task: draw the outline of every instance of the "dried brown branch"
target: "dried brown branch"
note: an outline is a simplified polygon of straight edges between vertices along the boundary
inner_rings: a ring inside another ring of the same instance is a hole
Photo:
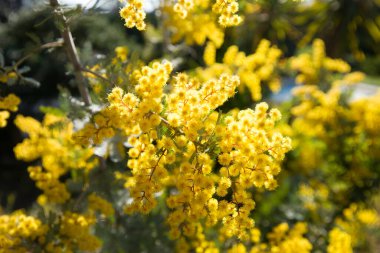
[[[86,105],[91,105],[91,98],[87,86],[87,81],[82,72],[82,67],[72,35],[67,20],[59,3],[58,0],[50,0],[50,5],[54,10],[56,16],[59,22],[63,23],[63,30],[61,33],[68,58],[73,66],[76,80],[77,82],[79,91],[83,100]]]

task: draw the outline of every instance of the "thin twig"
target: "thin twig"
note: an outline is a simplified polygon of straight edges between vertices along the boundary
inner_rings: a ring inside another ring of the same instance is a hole
[[[82,72],[86,72],[91,74],[104,81],[109,83],[113,86],[115,86],[115,84],[110,80],[97,73],[96,72],[84,67],[82,67]]]
[[[68,25],[67,20],[63,13],[63,11],[60,7],[58,0],[50,0],[50,5],[54,10],[54,12],[57,18],[63,25],[63,30],[61,34],[63,38],[65,48],[66,48],[67,55],[70,61],[74,68],[75,75],[78,86],[79,91],[84,102],[88,107],[91,103],[91,100],[87,86],[87,82],[85,77],[83,75],[82,71],[82,67],[74,42],[70,28]]]

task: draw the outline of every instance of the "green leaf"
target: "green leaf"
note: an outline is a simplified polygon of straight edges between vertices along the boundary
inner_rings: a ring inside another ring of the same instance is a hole
[[[22,67],[17,69],[18,74],[24,74],[30,71],[32,69],[28,66],[24,66]]]
[[[41,40],[40,39],[35,33],[31,33],[27,32],[26,35],[34,42],[38,45],[42,44],[41,43]]]
[[[21,84],[23,84],[30,85],[34,87],[38,87],[40,86],[40,82],[32,78],[26,77],[21,77]]]
[[[49,15],[49,16],[45,18],[41,21],[33,26],[36,27],[36,28],[42,25],[48,21],[49,19],[53,17],[53,15]]]
[[[58,29],[61,33],[65,30],[65,26],[62,20],[57,20],[56,18],[55,23],[55,24]]]

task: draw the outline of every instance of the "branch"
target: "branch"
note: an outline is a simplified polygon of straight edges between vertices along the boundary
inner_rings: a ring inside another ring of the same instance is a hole
[[[58,40],[59,41],[54,42],[50,42],[42,45],[34,49],[27,54],[16,62],[13,66],[13,69],[17,69],[23,62],[32,56],[36,53],[41,50],[46,49],[57,47],[61,47],[63,44],[63,42]]]
[[[57,17],[62,23],[64,28],[61,34],[63,38],[65,49],[66,47],[66,52],[69,59],[74,68],[75,77],[78,84],[78,88],[82,98],[84,102],[87,106],[91,104],[91,100],[87,86],[87,82],[85,78],[82,73],[82,67],[74,42],[70,29],[68,25],[67,20],[63,13],[62,9],[60,7],[58,0],[50,0],[50,5],[54,10],[54,12]]]

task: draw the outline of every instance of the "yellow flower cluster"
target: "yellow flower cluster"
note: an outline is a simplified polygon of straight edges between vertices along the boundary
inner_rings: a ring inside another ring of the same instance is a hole
[[[304,53],[298,56],[291,59],[290,64],[292,69],[298,72],[296,79],[297,83],[309,85],[315,85],[321,83],[322,80],[329,77],[328,73],[348,73],[351,69],[349,65],[345,62],[343,60],[326,57],[324,41],[317,39],[313,42],[311,53]]]
[[[304,207],[310,211],[317,211],[319,205],[327,200],[329,195],[329,191],[328,187],[324,184],[320,182],[316,181],[312,181],[311,180],[310,185],[303,184],[299,187],[298,194],[300,197],[303,203]]]
[[[214,241],[210,240],[207,240],[204,229],[201,223],[196,223],[192,224],[191,229],[194,229],[194,232],[190,242],[183,237],[177,240],[176,248],[176,252],[200,252],[215,253],[219,253],[219,250]]]
[[[380,135],[378,134],[380,123],[380,91],[378,93],[366,98],[362,98],[351,103],[350,106],[352,113],[352,119],[357,122],[356,132],[360,133],[360,132],[364,131],[368,133],[373,137]],[[374,137],[373,141],[377,141]]]
[[[91,234],[91,227],[96,221],[94,216],[69,212],[66,212],[55,219],[50,220],[55,224],[49,224],[55,229],[59,229],[53,234],[49,233],[49,226],[38,219],[34,217],[25,215],[22,211],[17,211],[9,215],[0,215],[0,253],[25,253],[36,250],[48,253],[72,253],[79,249],[82,252],[96,252],[101,246],[101,241],[96,237]]]
[[[226,252],[229,253],[246,253],[247,251],[245,246],[243,245],[245,244],[239,243],[234,245]]]
[[[337,226],[341,228],[344,232],[348,233],[351,237],[351,243],[353,247],[364,241],[365,241],[365,234],[366,236],[365,230],[369,228],[376,229],[380,228],[380,217],[377,211],[373,209],[364,208],[363,206],[356,203],[353,203],[347,208],[343,210],[343,217],[338,217],[335,222]]]
[[[342,177],[338,180],[344,180],[346,184],[354,184],[359,186],[363,184],[363,180],[371,180],[373,173],[365,160],[372,159],[375,163],[380,153],[380,137],[377,122],[380,122],[380,113],[377,96],[366,97],[352,102],[346,101],[345,92],[340,85],[334,86],[330,89],[324,92],[314,85],[306,85],[295,89],[294,88],[293,92],[300,103],[291,108],[291,112],[294,118],[291,124],[293,135],[294,144],[297,149],[297,155],[296,159],[292,165],[297,171],[301,170],[309,175],[316,169],[320,169],[324,167],[327,161],[322,158],[334,154],[341,159],[345,160],[343,168],[339,169]],[[346,155],[342,156],[342,144]],[[326,173],[332,173],[332,169],[330,171]],[[345,191],[342,187],[340,190]],[[339,195],[344,194],[342,191]],[[331,168],[331,164],[327,165]],[[338,162],[336,165],[340,166]]]
[[[211,79],[202,83],[182,73],[177,74],[170,83],[170,87],[166,87],[172,70],[171,64],[154,62],[150,67],[146,66],[134,73],[135,85],[127,88],[131,92],[125,92],[119,87],[114,88],[108,96],[109,105],[94,116],[92,121],[76,134],[92,143],[97,144],[108,138],[118,134],[128,139],[128,143],[131,147],[128,152],[129,157],[127,165],[131,170],[123,173],[117,173],[116,177],[125,180],[124,186],[129,190],[130,197],[124,212],[131,213],[135,212],[148,213],[157,205],[156,197],[167,188],[172,189],[166,200],[167,206],[172,210],[167,219],[170,229],[170,237],[178,239],[183,248],[214,248],[213,243],[207,243],[203,226],[209,227],[222,223],[221,232],[225,238],[236,236],[245,239],[249,237],[248,231],[255,225],[250,215],[255,206],[250,191],[253,187],[271,189],[277,188],[275,177],[280,171],[279,163],[291,148],[290,140],[274,130],[275,124],[281,117],[281,113],[276,109],[269,110],[267,103],[259,103],[254,110],[248,109],[227,116],[214,111],[233,95],[240,82],[238,77],[224,74],[217,79]],[[198,245],[188,243],[183,237],[192,238]],[[222,167],[216,167],[216,159]]]
[[[125,26],[129,28],[131,28],[135,27],[139,30],[144,30],[146,26],[144,20],[146,16],[146,14],[143,8],[142,0],[119,0],[124,3],[125,3],[125,5],[120,11],[120,15],[125,21]]]
[[[279,91],[280,87],[280,80],[276,71],[281,53],[279,49],[275,47],[271,47],[270,42],[266,40],[262,40],[257,48],[255,53],[247,55],[243,52],[239,51],[238,47],[234,45],[229,47],[224,55],[223,62],[221,63],[215,63],[216,47],[211,44],[207,44],[204,54],[204,61],[208,66],[205,68],[198,68],[197,73],[201,80],[210,78],[221,75],[222,73],[237,74],[241,81],[242,85],[245,85],[250,90],[253,101],[258,101],[262,98],[261,85],[265,82],[273,92]],[[241,86],[240,89],[244,87],[245,86]]]
[[[123,134],[126,136],[133,134],[138,134],[142,131],[146,131],[153,127],[157,126],[161,121],[159,114],[163,108],[161,104],[161,100],[163,95],[163,88],[166,84],[172,69],[171,63],[154,63],[152,67],[144,67],[139,73],[135,73],[135,77],[138,83],[134,88],[138,96],[132,93],[125,94],[121,88],[115,88],[108,96],[108,100],[110,105],[95,115],[92,122],[88,124],[80,131],[75,136],[84,144],[92,143],[97,144],[101,143],[105,139],[114,136],[116,129],[121,129]]]
[[[216,58],[216,48],[214,43],[212,42],[208,42],[205,48],[203,58],[205,63],[209,66],[215,64]]]
[[[347,144],[355,148],[359,153],[355,153],[355,157],[352,157],[352,161],[359,161],[366,157],[372,159],[376,164],[380,155],[380,136],[379,132],[380,116],[380,91],[378,93],[366,98],[361,98],[357,100],[353,101],[349,104],[349,115],[347,115],[347,118],[354,122],[353,136],[347,140]],[[374,174],[370,175],[367,175],[367,177],[372,178]],[[355,175],[357,178],[358,174],[356,170]],[[358,145],[362,148],[357,149]],[[371,168],[367,168],[366,167],[367,171]],[[362,137],[365,136],[365,139]],[[375,171],[372,172],[376,173]]]
[[[224,33],[223,29],[216,24],[214,17],[207,14],[203,12],[197,13],[193,13],[185,18],[184,19],[180,17],[176,14],[170,14],[173,12],[170,7],[165,9],[169,17],[166,24],[170,31],[174,31],[171,35],[171,39],[173,43],[177,43],[184,39],[186,44],[191,45],[195,44],[202,45],[208,40],[213,42],[218,49],[223,43],[224,39]]]
[[[39,196],[39,203],[44,204],[48,201],[58,203],[62,203],[69,199],[70,195],[66,188],[65,184],[62,183],[58,180],[61,174],[54,171],[50,172],[51,171],[44,171],[41,166],[29,166],[28,169],[29,175],[32,180],[36,182],[36,186],[43,191],[43,195]],[[51,167],[46,167],[49,168]]]
[[[23,132],[27,133],[29,137],[15,147],[14,151],[17,159],[29,162],[40,158],[42,166],[32,166],[28,168],[29,173],[31,178],[36,181],[36,184],[43,192],[39,199],[40,204],[44,204],[47,200],[50,203],[62,203],[69,199],[70,195],[65,186],[59,178],[64,175],[70,170],[84,170],[85,173],[92,169],[96,164],[96,160],[92,161],[90,159],[93,154],[92,149],[84,148],[74,142],[72,138],[73,132],[73,124],[66,118],[53,115],[47,114],[42,123],[30,117],[26,117],[18,115],[15,120],[16,126]]]
[[[145,65],[142,61],[133,57],[129,57],[130,51],[126,45],[116,47],[114,51],[114,55],[110,63],[106,65],[100,64],[96,64],[88,68],[91,72],[87,71],[83,73],[88,79],[88,80],[93,92],[97,95],[94,99],[94,103],[102,103],[106,102],[107,93],[108,93],[110,89],[116,85],[123,87],[128,83],[136,81],[133,72]]]
[[[173,5],[170,1],[165,4],[164,9],[167,18],[165,24],[165,25],[171,33],[173,43],[179,42],[180,40],[184,39],[186,43],[190,45],[194,44],[203,45],[208,40],[212,41],[217,48],[221,46],[224,40],[224,28],[230,26],[235,26],[240,24],[242,20],[240,16],[236,14],[239,8],[237,0],[218,0],[215,2],[208,0],[179,0]]]
[[[0,109],[12,111],[14,112],[18,110],[18,105],[20,104],[21,100],[14,94],[10,94],[4,98],[1,98],[0,101]]]
[[[173,8],[174,12],[178,14],[183,19],[187,17],[189,11],[191,11],[194,7],[194,1],[192,0],[179,0],[174,4]]]
[[[95,251],[101,247],[101,241],[96,237],[90,234],[90,229],[93,224],[95,224],[96,220],[94,216],[75,213],[70,212],[66,212],[61,218],[59,230],[60,236],[65,239],[62,242],[65,247],[69,250],[77,248],[82,251],[88,251],[92,252]]]
[[[220,15],[218,19],[219,24],[223,26],[224,27],[235,26],[239,25],[242,21],[242,19],[239,15],[235,14],[237,13],[239,9],[239,5],[237,0],[216,0],[212,7],[213,12],[214,12]]]
[[[288,223],[282,223],[273,228],[272,232],[268,233],[267,236],[269,241],[268,243],[260,242],[260,230],[254,230],[251,232],[252,236],[252,241],[254,244],[249,252],[252,253],[266,253],[264,252],[273,253],[281,252],[288,253],[298,252],[303,253],[309,253],[313,248],[309,240],[304,237],[304,235],[307,231],[307,224],[302,222],[298,222],[290,230]],[[237,246],[239,251],[234,251],[230,250],[230,252],[240,252],[245,253],[246,251],[245,246],[241,244]]]
[[[290,253],[294,252],[305,253],[311,252],[312,246],[310,242],[302,236],[307,232],[307,224],[300,222],[296,224],[290,231],[287,223],[283,223],[274,228],[272,233],[268,233],[268,238],[270,242],[271,250],[270,252],[279,252]]]
[[[346,110],[343,106],[339,104],[342,93],[340,87],[337,86],[332,88],[326,92],[324,92],[314,85],[308,85],[293,89],[293,93],[300,101],[300,103],[291,109],[291,113],[296,117],[292,124],[293,130],[301,132],[306,135],[324,137],[326,134],[327,129],[337,129],[336,126],[340,124],[339,117],[344,117]]]
[[[10,114],[8,111],[16,112],[18,109],[18,105],[19,105],[21,101],[19,97],[18,97],[14,94],[9,94],[9,95],[3,98],[0,98],[0,128],[5,127],[7,124],[7,119],[9,118]]]
[[[163,136],[159,140],[156,146],[151,144],[160,137],[155,130],[136,138],[130,138],[129,142],[134,146],[129,152],[131,158],[128,162],[128,166],[133,170],[134,178],[127,183],[134,201],[127,209],[129,211],[136,211],[149,212],[155,205],[153,194],[160,191],[165,183],[165,179],[168,174],[166,167],[172,164],[179,163],[178,167],[182,169],[184,174],[191,172],[188,178],[181,176],[172,180],[178,180],[177,187],[184,191],[190,191],[188,185],[193,181],[200,184],[199,190],[204,188],[203,184],[210,185],[203,190],[204,197],[204,201],[208,200],[214,192],[212,192],[212,181],[204,175],[210,174],[212,167],[212,161],[208,154],[201,152],[198,157],[195,152],[196,146],[194,142],[199,141],[201,137],[208,138],[215,130],[215,126],[218,115],[216,114],[209,115],[211,110],[213,110],[220,105],[229,97],[233,95],[239,80],[225,76],[218,80],[212,80],[203,84],[195,82],[187,82],[186,76],[180,75],[176,79],[171,92],[167,97],[167,107],[165,117],[159,118],[158,124],[162,120],[163,127],[171,129],[177,135],[173,140],[169,137]],[[141,127],[142,120],[139,127],[145,132],[158,125],[154,124],[150,124],[150,128],[145,129]],[[198,180],[194,178],[196,170],[200,174]],[[161,111],[150,111],[156,115]],[[188,162],[193,155],[195,161]],[[176,158],[183,156],[182,161]],[[198,206],[202,210],[202,204]],[[199,188],[194,185],[195,190]]]
[[[344,75],[342,79],[338,79],[333,81],[332,83],[332,87],[339,86],[348,86],[357,84],[364,80],[365,76],[365,74],[361,72],[355,71],[357,72],[352,72]]]
[[[115,211],[111,203],[104,199],[105,198],[100,197],[94,193],[93,193],[88,196],[88,208],[94,211],[98,211],[103,215],[107,217],[112,216],[114,215]]]
[[[343,231],[338,228],[333,228],[329,233],[329,244],[327,248],[327,253],[353,253],[351,236],[347,233]]]
[[[29,252],[33,243],[43,244],[45,241],[45,236],[49,228],[45,225],[38,219],[34,217],[25,215],[22,211],[17,211],[9,215],[0,215],[0,253],[16,253]]]
[[[368,161],[376,163],[380,153],[380,136],[378,132],[378,126],[380,122],[379,94],[355,100],[350,99],[351,86],[363,80],[364,74],[359,72],[347,73],[350,69],[347,63],[327,59],[324,54],[323,42],[318,41],[314,43],[314,55],[323,55],[318,58],[323,58],[322,62],[336,62],[336,66],[316,68],[309,73],[313,73],[305,84],[292,90],[298,104],[291,108],[291,112],[294,117],[291,123],[295,146],[299,146],[297,159],[294,165],[298,170],[303,169],[310,173],[313,169],[325,167],[327,161],[321,158],[326,155],[332,157],[336,160],[334,172],[340,171],[340,180],[346,184],[363,185],[364,180],[371,180],[374,174],[372,166],[368,166]],[[299,64],[299,68],[311,64],[306,62],[313,59],[312,54],[308,54],[308,60]],[[328,71],[341,72],[345,74],[333,74]],[[340,187],[341,195],[345,191]],[[322,46],[322,50],[315,50]],[[342,156],[342,144],[344,154]],[[341,158],[344,162],[340,163]],[[332,167],[331,163],[327,166]]]
[[[330,150],[334,145],[336,138],[345,138],[346,142],[345,145],[354,147],[360,145],[368,157],[375,158],[380,154],[380,140],[377,129],[380,122],[380,115],[378,93],[367,98],[363,98],[353,101],[346,101],[345,93],[349,86],[360,82],[364,77],[363,73],[356,72],[345,74],[342,78],[328,80],[319,75],[326,83],[321,82],[322,86],[312,85],[307,85],[294,89],[294,94],[300,103],[292,108],[291,111],[295,118],[292,124],[293,131],[301,136],[318,137],[322,144],[329,145]],[[351,160],[357,162],[361,160],[360,155],[356,152],[349,155]],[[357,169],[355,175],[356,181],[361,180]],[[305,144],[307,139],[303,138],[302,143],[303,149],[307,147]],[[353,168],[363,167],[359,164],[353,164]],[[349,138],[342,136],[350,134]],[[307,152],[302,149],[301,153]],[[319,158],[317,155],[314,160]],[[362,139],[365,135],[365,140]]]

